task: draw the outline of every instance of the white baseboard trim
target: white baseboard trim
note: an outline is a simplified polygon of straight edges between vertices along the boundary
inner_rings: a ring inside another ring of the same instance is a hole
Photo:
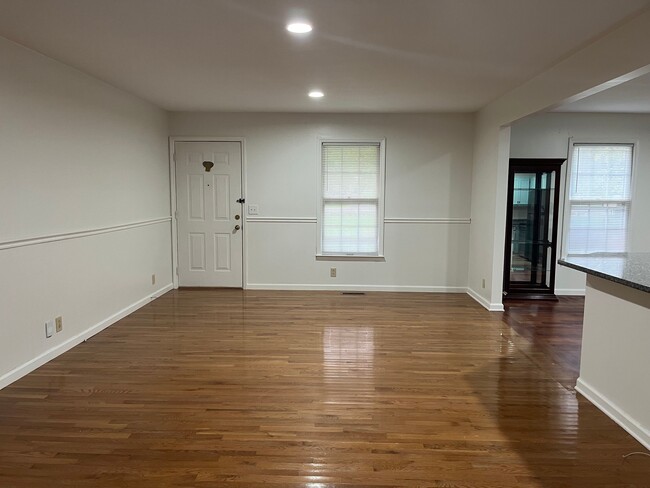
[[[475,291],[468,287],[466,291],[467,294],[485,308],[489,311],[498,312],[503,312],[504,308],[503,304],[491,303]]]
[[[643,445],[646,449],[650,450],[650,431],[632,418],[621,408],[609,399],[579,377],[575,389],[587,399]]]
[[[582,289],[555,289],[555,295],[560,296],[584,296],[585,294],[585,290],[584,288]]]
[[[249,283],[245,286],[247,290],[274,290],[297,291],[342,291],[395,292],[418,292],[441,293],[465,293],[467,289],[463,287],[431,286],[382,285],[368,285],[322,284],[289,284]]]
[[[164,287],[130,305],[64,342],[50,349],[33,359],[19,366],[0,377],[0,389],[5,387],[14,382],[72,348],[91,337],[155,299],[173,289],[173,285],[169,284]]]

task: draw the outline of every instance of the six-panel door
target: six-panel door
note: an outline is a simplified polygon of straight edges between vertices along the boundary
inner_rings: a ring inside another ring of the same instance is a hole
[[[178,250],[179,286],[242,287],[242,205],[236,201],[242,196],[242,154],[240,142],[176,142],[175,149],[177,200]]]

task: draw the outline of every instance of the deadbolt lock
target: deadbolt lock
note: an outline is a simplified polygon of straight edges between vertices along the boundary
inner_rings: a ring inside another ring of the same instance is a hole
[[[239,220],[240,219],[240,215],[235,215],[235,220]]]

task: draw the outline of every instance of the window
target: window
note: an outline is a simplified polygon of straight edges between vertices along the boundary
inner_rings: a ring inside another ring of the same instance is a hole
[[[631,200],[631,192],[633,144],[574,144],[573,148],[568,193],[569,204],[568,213],[569,222],[566,255],[576,255],[594,253],[621,253],[627,251],[627,231]]]
[[[359,142],[321,141],[321,188],[318,254],[325,256],[381,256],[383,252],[383,198],[384,176],[384,140]]]

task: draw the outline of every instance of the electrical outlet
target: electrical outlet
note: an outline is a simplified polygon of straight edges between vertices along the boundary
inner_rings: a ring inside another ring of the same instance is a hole
[[[247,207],[248,215],[258,215],[259,213],[259,205],[255,204],[249,204]]]
[[[337,276],[337,271],[336,267],[332,267],[331,269],[330,267],[330,277],[334,278],[335,277]]]
[[[60,316],[55,318],[55,329],[57,333],[61,332],[63,328],[62,316]]]
[[[46,338],[51,338],[54,333],[54,320],[48,320],[45,324],[45,330]]]
[[[482,279],[482,288],[485,289],[486,287],[486,280],[484,279]]]
[[[151,276],[151,284],[154,285],[156,284],[156,276],[157,275],[153,274]]]

